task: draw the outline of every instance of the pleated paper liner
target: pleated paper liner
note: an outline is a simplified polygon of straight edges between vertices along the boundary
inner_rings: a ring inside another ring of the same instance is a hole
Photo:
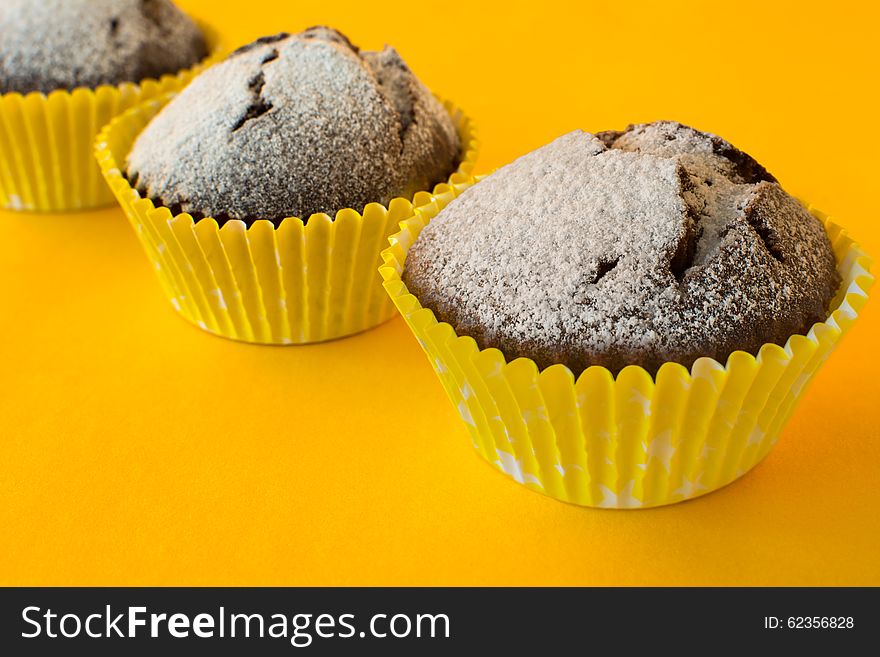
[[[219,38],[209,26],[199,23],[212,54],[194,67],[156,79],[146,79],[137,84],[103,85],[95,89],[79,88],[72,91],[56,90],[47,95],[39,92],[26,94],[10,93],[0,95],[0,208],[45,212],[79,210],[113,204],[113,195],[103,179],[94,159],[94,140],[99,130],[113,118],[129,108],[153,97],[182,89],[199,72],[219,59],[222,54]]]
[[[558,363],[540,372],[533,360],[519,358],[509,363],[498,349],[479,349],[472,338],[458,335],[448,323],[442,323],[410,293],[400,278],[408,251],[422,229],[454,195],[447,194],[415,209],[383,253],[385,288],[423,348],[469,432],[479,454],[517,482],[562,501],[589,506],[620,508],[649,507],[673,503],[714,491],[741,476],[767,456],[808,383],[861,311],[872,283],[868,258],[843,230],[814,208],[809,210],[826,224],[843,281],[827,321],[815,324],[805,336],[793,335],[784,347],[765,343],[756,357],[741,351],[732,353],[725,366],[710,358],[697,359],[690,371],[676,362],[663,364],[655,379],[642,367],[628,366],[615,377],[607,368],[592,366],[576,379],[568,368]],[[469,183],[457,187],[459,194]]]
[[[227,221],[221,229],[212,217],[195,221],[186,213],[173,215],[167,207],[155,207],[150,199],[142,198],[121,173],[122,166],[139,132],[170,99],[173,94],[138,105],[114,120],[98,137],[96,154],[102,173],[137,233],[172,305],[187,319],[206,330],[225,337],[249,342],[279,344],[300,344],[328,340],[364,331],[390,319],[397,311],[384,291],[378,270],[381,252],[401,221],[413,213],[413,202],[403,198],[393,199],[387,208],[375,202],[365,206],[363,213],[343,208],[333,219],[325,214],[314,214],[306,222],[294,217],[284,219],[277,228],[269,220],[256,220],[248,229],[242,221]],[[449,102],[443,103],[454,120],[462,141],[462,162],[450,179],[449,186],[470,179],[479,146],[469,119]],[[431,197],[426,191],[414,195],[417,204]],[[442,193],[449,185],[438,185],[434,193]]]

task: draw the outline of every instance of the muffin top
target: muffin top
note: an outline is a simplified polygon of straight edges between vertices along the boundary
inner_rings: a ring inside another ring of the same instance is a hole
[[[378,52],[361,52],[345,36],[330,28],[316,27],[295,35],[282,34],[257,40],[231,54],[228,59],[202,73],[152,120],[137,140],[126,162],[129,179],[143,194],[163,204],[199,217],[210,216],[220,221],[266,219],[277,222],[288,216],[306,218],[316,212],[334,213],[348,207],[360,210],[370,202],[388,203],[395,196],[407,196],[445,180],[458,164],[460,144],[454,123],[440,102],[420,83],[394,49],[388,47]]]
[[[599,134],[574,131],[502,168],[463,193],[424,228],[407,256],[402,280],[423,305],[484,348],[499,347],[508,358],[529,357],[543,367],[562,362],[576,374],[591,365],[602,365],[615,372],[632,363],[654,372],[667,360],[688,366],[704,355],[722,362],[736,349],[755,354],[764,342],[782,343],[827,317],[827,307],[841,281],[824,226],[785,191],[760,164],[719,137],[666,120]]]
[[[138,82],[146,78],[155,78],[193,66],[208,54],[203,35],[193,22],[168,0],[1,0],[0,10],[0,93],[17,92],[24,94],[33,91],[48,93],[56,89],[93,88],[103,84],[115,85],[124,82]]]

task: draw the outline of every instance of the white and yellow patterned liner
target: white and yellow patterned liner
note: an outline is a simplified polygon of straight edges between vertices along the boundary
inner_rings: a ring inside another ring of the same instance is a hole
[[[156,96],[181,89],[199,72],[219,59],[222,55],[219,38],[211,28],[199,23],[212,54],[194,67],[156,79],[146,79],[137,84],[103,85],[95,89],[79,88],[72,91],[57,90],[47,94],[33,92],[26,95],[7,93],[0,96],[0,206],[7,209],[45,212],[68,211],[112,205],[113,195],[103,180],[94,160],[93,148],[95,137],[100,129],[113,118],[131,107]]]
[[[650,507],[678,502],[716,490],[744,474],[768,454],[808,383],[861,311],[872,283],[868,258],[843,230],[817,210],[809,208],[827,227],[843,282],[832,305],[834,310],[825,322],[815,324],[805,336],[793,335],[783,347],[766,343],[755,357],[742,351],[734,352],[725,365],[707,357],[696,360],[690,371],[678,363],[665,363],[654,378],[642,367],[628,366],[615,377],[607,368],[591,366],[577,378],[561,363],[540,371],[533,360],[521,358],[508,362],[498,349],[479,349],[473,338],[458,335],[448,323],[441,323],[409,293],[401,278],[407,252],[425,225],[453,198],[470,185],[471,181],[442,190],[441,194],[423,201],[390,240],[391,246],[383,252],[385,288],[424,349],[481,456],[521,484],[562,501],[589,506],[616,508]]]
[[[413,203],[403,197],[392,200],[387,208],[375,202],[366,206],[362,214],[352,209],[339,210],[334,219],[325,214],[314,214],[306,222],[294,217],[285,218],[277,228],[267,220],[257,220],[248,228],[242,221],[227,221],[221,229],[212,217],[196,221],[187,213],[173,215],[167,207],[156,207],[150,199],[142,198],[121,173],[121,167],[138,134],[155,114],[174,96],[170,94],[137,106],[118,117],[100,133],[95,148],[101,171],[137,233],[172,305],[188,320],[217,335],[248,342],[275,344],[300,344],[328,340],[360,332],[383,323],[392,317],[396,310],[382,288],[382,280],[377,270],[389,236],[398,229],[399,222],[413,213]],[[468,180],[477,156],[477,142],[470,120],[448,101],[444,105],[456,123],[462,142],[462,162],[449,181]]]

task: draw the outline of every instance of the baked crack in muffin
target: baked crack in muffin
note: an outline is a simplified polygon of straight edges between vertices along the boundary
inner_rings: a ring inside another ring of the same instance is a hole
[[[723,363],[736,349],[755,354],[765,342],[783,345],[791,335],[806,333],[815,322],[823,321],[841,280],[825,228],[754,159],[720,138],[674,122],[662,121],[601,133],[572,132],[502,168],[463,193],[426,226],[408,253],[402,278],[412,295],[460,334],[473,337],[481,348],[496,347],[509,359],[528,356],[541,367],[563,362],[576,374],[594,364],[616,372],[628,365],[640,365],[653,374],[667,360],[689,367],[698,357],[709,356]]]
[[[459,164],[460,144],[455,125],[446,110],[416,78],[395,50],[389,47],[379,52],[362,52],[339,32],[318,26],[295,35],[283,34],[262,38],[232,53],[226,60],[202,73],[155,117],[137,139],[127,159],[127,174],[133,187],[157,203],[199,218],[207,216],[224,221],[267,219],[276,223],[292,215],[306,220],[313,212],[333,214],[346,207],[360,211],[370,202],[386,204],[396,196],[409,197],[447,179]]]

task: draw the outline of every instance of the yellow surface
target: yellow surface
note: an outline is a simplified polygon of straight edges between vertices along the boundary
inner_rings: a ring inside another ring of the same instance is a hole
[[[0,584],[880,584],[880,442],[876,336],[880,320],[875,299],[812,384],[768,459],[742,479],[719,492],[679,505],[644,511],[592,510],[561,504],[511,482],[475,456],[464,428],[417,344],[400,318],[359,336],[321,345],[282,348],[239,344],[208,335],[180,319],[169,306],[130,227],[118,209],[64,216],[0,214],[0,440]],[[478,170],[489,170],[567,130],[623,127],[628,122],[671,117],[718,133],[754,154],[792,190],[831,214],[873,255],[880,253],[876,206],[878,12],[866,3],[735,3],[707,14],[706,3],[665,3],[656,8],[614,3],[466,5],[404,5],[327,2],[224,3],[201,0],[181,4],[214,24],[235,44],[260,34],[322,22],[338,25],[366,48],[393,42],[428,85],[463,107],[479,123],[483,145]]]

